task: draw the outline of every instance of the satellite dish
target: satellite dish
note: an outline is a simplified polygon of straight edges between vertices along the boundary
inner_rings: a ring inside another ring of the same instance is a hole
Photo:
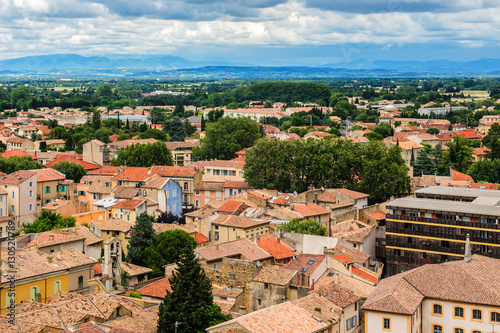
[[[260,261],[257,261],[256,263],[257,267],[260,267],[261,265]]]

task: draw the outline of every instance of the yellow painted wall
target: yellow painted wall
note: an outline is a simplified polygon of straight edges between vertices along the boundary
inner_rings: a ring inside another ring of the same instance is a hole
[[[41,299],[42,303],[46,303],[47,299],[49,299],[55,294],[54,289],[55,285],[53,284],[57,281],[61,281],[61,291],[69,292],[68,287],[69,286],[68,279],[68,274],[64,272],[61,272],[61,275],[55,277],[47,278],[41,278],[37,281],[28,282],[23,284],[16,285],[15,290],[15,305],[19,304],[24,301],[28,301],[31,300],[31,287],[38,287],[41,295]],[[0,292],[0,315],[6,315],[6,309],[7,293],[9,293],[10,289],[9,285],[6,283],[2,285]]]

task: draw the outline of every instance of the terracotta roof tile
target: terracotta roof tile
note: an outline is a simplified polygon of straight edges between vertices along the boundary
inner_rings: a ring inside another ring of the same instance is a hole
[[[153,272],[153,270],[149,268],[140,266],[125,262],[122,262],[121,266],[122,270],[126,272],[132,277],[140,275],[148,274]]]
[[[5,158],[8,158],[12,156],[29,156],[36,160],[37,158],[37,157],[31,154],[25,152],[21,150],[16,149],[12,149],[2,153],[0,153],[0,157],[1,156]]]
[[[135,197],[139,194],[140,190],[141,189],[135,186],[126,186],[122,185],[115,187],[112,191],[113,195],[114,194],[115,198],[126,199],[131,199]]]
[[[0,177],[0,184],[18,185],[22,183],[34,175],[36,175],[36,173],[32,171],[20,170],[15,172],[14,172],[4,176]]]
[[[336,190],[336,191],[345,195],[353,199],[360,199],[369,197],[369,195],[364,193],[354,191],[343,188],[339,189]]]
[[[172,289],[169,280],[171,276],[167,276],[162,278],[144,286],[135,290],[135,291],[143,296],[147,296],[159,298],[164,298],[166,294],[167,290],[171,292],[172,292]]]
[[[76,157],[77,156],[65,155],[59,154],[54,160],[46,164],[47,167],[51,167],[59,163],[64,162],[72,162],[80,165],[84,167],[86,171],[92,170],[96,170],[101,168],[102,167],[96,164],[84,161]]]
[[[271,254],[275,259],[279,260],[287,258],[293,258],[296,254],[293,247],[287,244],[280,239],[268,233],[258,236],[257,245],[265,251]]]
[[[309,217],[323,215],[329,214],[331,213],[327,210],[315,204],[298,204],[300,205],[295,205],[294,210],[294,211],[298,213],[304,217]]]
[[[360,300],[360,297],[351,292],[335,284],[331,283],[320,286],[309,292],[311,294],[316,293],[343,309],[348,306]]]
[[[244,203],[240,201],[229,200],[216,210],[219,212],[231,213],[235,213],[239,211],[244,205]]]
[[[281,266],[285,269],[299,271],[303,273],[308,276],[311,276],[322,263],[327,260],[327,255],[312,254],[308,254],[300,253],[296,259],[283,266]]]
[[[235,227],[244,229],[271,223],[269,220],[253,220],[245,217],[241,217],[232,215],[229,216],[225,215],[220,215],[211,223],[214,225],[218,225],[230,227]]]
[[[195,174],[196,169],[194,167],[190,166],[151,166],[150,171],[151,174],[157,174],[162,176],[163,177],[174,177],[193,178]]]
[[[117,203],[112,206],[113,208],[130,209],[134,209],[140,205],[144,203],[144,202],[145,201],[141,200],[127,199],[129,200],[124,200]]]
[[[284,286],[288,284],[297,273],[298,272],[294,270],[282,269],[276,266],[271,266],[267,267],[263,267],[257,275],[253,280],[253,281],[266,283]]]
[[[325,190],[318,199],[319,202],[323,202],[336,203],[336,195],[334,190]]]
[[[208,261],[220,260],[223,258],[240,257],[240,256],[252,261],[264,260],[272,257],[271,255],[260,248],[255,244],[246,238],[242,238],[237,240],[216,245],[205,247],[199,248],[198,252],[201,257]]]

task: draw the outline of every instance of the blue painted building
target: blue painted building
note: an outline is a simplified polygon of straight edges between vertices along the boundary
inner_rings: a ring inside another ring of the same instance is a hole
[[[151,180],[147,183],[140,187],[144,190],[147,197],[158,202],[158,209],[163,212],[170,212],[175,215],[180,217],[182,214],[182,209],[183,205],[182,198],[182,187],[175,181],[170,178],[157,177]]]

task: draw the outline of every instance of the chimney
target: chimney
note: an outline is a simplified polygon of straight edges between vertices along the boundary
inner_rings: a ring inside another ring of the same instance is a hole
[[[321,317],[321,309],[318,307],[317,306],[314,310],[313,317],[317,318],[318,319],[322,318]]]
[[[280,243],[280,238],[277,238],[277,243]]]
[[[313,279],[312,278],[312,282],[310,290],[313,291],[315,287],[315,280]]]
[[[54,240],[54,235],[53,234],[49,234],[49,239],[50,241]]]
[[[334,276],[334,282],[337,286],[339,283],[339,273],[335,273]]]
[[[466,237],[465,253],[464,260],[467,264],[468,263],[471,261],[471,249],[470,238],[470,234],[467,234]]]
[[[47,262],[50,263],[52,263],[52,256],[48,256],[47,258]]]

